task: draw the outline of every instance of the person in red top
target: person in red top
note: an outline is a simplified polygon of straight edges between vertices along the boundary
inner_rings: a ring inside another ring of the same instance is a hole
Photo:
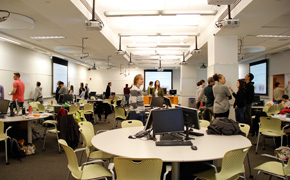
[[[24,102],[24,97],[25,87],[24,83],[20,80],[20,73],[16,72],[13,77],[15,81],[13,83],[13,89],[9,94],[9,95],[13,95],[12,99],[14,102],[17,98],[18,102],[19,107],[22,107]]]
[[[130,92],[130,87],[129,89],[128,84],[126,84],[126,87],[124,89],[124,93],[126,100],[126,105],[129,106],[129,102]]]

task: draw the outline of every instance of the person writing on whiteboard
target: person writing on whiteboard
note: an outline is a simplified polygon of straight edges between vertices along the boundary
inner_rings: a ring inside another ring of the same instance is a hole
[[[131,89],[130,92],[130,110],[128,118],[129,119],[139,120],[143,122],[144,126],[145,124],[145,119],[146,119],[144,102],[143,97],[143,93],[141,87],[143,85],[144,81],[143,76],[140,74],[139,74],[135,76],[134,80],[134,84]]]
[[[275,83],[275,87],[276,87],[274,90],[273,94],[274,98],[274,104],[280,104],[282,101],[283,92],[288,89],[290,82],[289,80],[286,88],[282,88],[278,86],[280,86],[280,83],[278,82]]]
[[[159,80],[156,80],[154,86],[152,93],[152,96],[155,97],[162,97],[163,99],[164,95],[164,91],[161,87],[160,89],[160,84]]]
[[[16,72],[13,77],[15,81],[13,83],[13,89],[10,93],[9,91],[9,95],[10,95],[14,96],[12,98],[13,101],[18,100],[18,103],[19,107],[23,107],[24,99],[25,85],[20,79],[20,73]]]
[[[238,90],[236,94],[230,86],[229,88],[232,93],[232,94],[235,98],[234,106],[235,112],[236,121],[240,123],[245,123],[244,119],[244,115],[246,102],[246,95],[245,82],[243,80],[239,79],[237,82],[237,86]]]
[[[41,83],[38,81],[36,84],[36,86],[34,96],[34,101],[37,101],[41,103],[42,105],[43,103],[42,90]]]
[[[232,99],[231,93],[228,87],[225,85],[226,81],[225,77],[221,74],[214,74],[213,77],[214,80],[218,82],[214,87],[213,85],[213,92],[215,100],[214,99],[214,104],[213,108],[215,116],[215,118],[218,117],[224,117],[228,118],[229,114],[230,105],[229,100]]]

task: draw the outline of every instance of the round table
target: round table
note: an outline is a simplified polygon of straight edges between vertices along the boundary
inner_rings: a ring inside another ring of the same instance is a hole
[[[92,138],[92,144],[98,149],[107,153],[112,154],[118,156],[132,158],[159,158],[166,162],[172,162],[172,179],[179,179],[179,168],[180,162],[193,162],[213,160],[222,159],[227,151],[235,149],[243,148],[251,146],[250,140],[245,137],[241,135],[226,136],[220,135],[206,135],[206,128],[201,128],[203,129],[197,131],[204,133],[204,136],[194,137],[196,139],[191,142],[197,146],[198,150],[192,150],[190,146],[156,146],[155,141],[144,138],[138,139],[129,139],[128,136],[136,133],[142,130],[145,127],[131,127],[129,128],[124,128],[112,130],[101,133],[97,135]]]

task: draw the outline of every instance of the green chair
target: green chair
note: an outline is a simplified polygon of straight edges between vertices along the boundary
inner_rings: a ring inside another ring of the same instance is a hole
[[[61,145],[64,150],[68,160],[68,167],[70,172],[68,175],[68,180],[71,173],[73,177],[77,179],[85,179],[102,178],[107,180],[107,177],[111,177],[112,176],[110,172],[102,166],[95,163],[103,162],[99,160],[97,160],[83,163],[80,167],[75,152],[77,152],[87,149],[85,148],[78,149],[74,151],[71,147],[68,146],[65,140],[61,139],[57,141],[61,144]]]
[[[139,120],[124,120],[126,121],[122,121],[121,126],[123,128],[132,127],[143,126],[143,123]]]
[[[261,156],[263,156],[271,158],[278,161],[270,161],[262,164],[254,168],[254,169],[258,170],[257,177],[256,175],[256,180],[258,180],[258,176],[259,176],[261,172],[266,174],[270,175],[270,180],[272,176],[275,176],[284,179],[288,180],[288,177],[286,176],[290,176],[290,161],[289,159],[287,164],[284,163],[284,161],[274,156],[266,154],[262,154]]]
[[[267,116],[271,116],[270,117],[275,114],[278,114],[276,113],[277,111],[277,106],[273,105],[275,106],[270,106],[267,112],[266,111]]]
[[[77,112],[79,110],[79,106],[74,105],[70,105],[68,114],[73,114]]]
[[[248,124],[240,123],[239,124],[240,130],[246,134],[246,136],[247,138],[250,130],[250,126]],[[251,169],[250,161],[249,157],[249,153],[247,153],[247,157],[248,163],[249,168],[250,178],[254,178],[253,177]]]
[[[112,129],[114,129],[114,127],[117,127],[118,123],[118,121],[123,121],[127,119],[128,112],[126,116],[126,112],[124,108],[122,107],[114,107],[115,116],[115,120],[114,120]]]
[[[59,153],[61,153],[61,151],[60,146],[58,142],[59,138],[58,135],[60,132],[57,128],[57,121],[55,120],[47,120],[43,122],[43,125],[47,126],[45,127],[44,136],[43,135],[44,139],[43,146],[43,151],[45,151],[46,137],[48,133],[53,134],[55,134],[57,139]],[[50,125],[53,127],[49,129],[46,127],[48,126]]]
[[[84,114],[87,115],[92,115],[92,118],[95,119],[94,116],[94,104],[85,104],[84,107]]]
[[[206,120],[199,120],[199,124],[201,128],[202,127],[207,128],[210,124],[210,122]]]
[[[6,130],[4,134],[4,122],[0,122],[0,141],[3,141],[4,139],[5,143],[5,151],[6,165],[10,164],[9,163],[8,158],[7,152],[8,154],[7,149],[7,139],[10,138],[7,134],[8,130],[12,128],[12,126],[9,126]]]
[[[217,168],[215,165],[204,163],[214,168],[197,174],[193,175],[199,177],[197,178],[212,180],[227,180],[238,179],[240,176],[240,174],[243,174],[243,178],[246,179],[245,176],[244,161],[245,157],[248,152],[250,148],[251,147],[245,147],[247,148],[242,148],[229,151],[224,155],[220,171],[219,172]]]
[[[264,150],[265,148],[265,136],[272,137],[273,137],[274,142],[275,144],[275,137],[281,137],[281,146],[283,141],[283,136],[285,135],[284,128],[288,126],[289,125],[284,126],[281,130],[281,120],[276,118],[268,117],[260,117],[260,124],[258,136],[256,146],[256,155],[258,148],[260,135],[264,135],[263,148]]]
[[[118,180],[160,180],[161,178],[162,167],[163,163],[161,159],[156,158],[146,159],[135,159],[129,158],[117,157],[115,158],[114,159],[114,164],[110,163],[109,168],[112,174],[113,180],[115,180],[115,176],[113,170],[114,165],[115,169]],[[164,180],[166,179],[166,175],[171,171],[171,166],[167,166],[166,169],[163,179]]]

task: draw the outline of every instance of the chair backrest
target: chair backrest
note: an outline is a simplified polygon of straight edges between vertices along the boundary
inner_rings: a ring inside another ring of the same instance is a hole
[[[78,107],[77,106],[72,104],[71,106],[70,104],[69,110],[69,114],[71,114],[75,113],[78,109]]]
[[[121,126],[122,128],[131,127],[143,126],[143,123],[139,120],[124,120],[126,121],[122,121]]]
[[[277,108],[276,106],[270,106],[267,112],[266,112],[268,116],[271,115],[276,114]]]
[[[282,104],[277,104],[279,105],[275,105],[276,109],[275,114],[281,113],[280,112],[282,109]]]
[[[124,119],[122,120],[126,119],[125,109],[121,107],[114,107],[115,114],[115,118]]]
[[[79,167],[78,161],[75,153],[73,149],[67,145],[66,141],[62,139],[59,139],[58,141],[60,145],[61,145],[64,150],[68,160],[68,167],[71,172],[72,176],[76,178],[77,179],[81,179],[82,173],[82,172]]]
[[[200,127],[202,127],[207,128],[210,124],[210,122],[206,120],[199,120]]]
[[[38,104],[41,104],[38,102],[31,102],[28,104],[32,107],[32,111],[38,111]]]
[[[85,104],[84,107],[84,111],[88,111],[93,112],[94,110],[94,105],[92,104]]]
[[[250,126],[248,124],[240,123],[239,124],[240,130],[246,134],[246,138],[248,135],[250,130]]]
[[[93,146],[92,145],[91,140],[94,136],[95,135],[94,130],[94,128],[91,122],[85,121],[78,123],[80,127],[79,129],[85,141],[87,147]]]
[[[86,104],[87,102],[87,100],[81,99],[80,98],[79,103],[81,103]]]
[[[147,159],[135,159],[119,157],[115,157],[114,160],[116,173],[118,180],[128,180],[132,179],[145,180],[160,180],[161,178],[162,164],[163,164],[162,160],[157,158]]]
[[[222,161],[221,170],[220,172],[216,174],[216,179],[219,180],[229,179],[234,176],[241,173],[245,172],[244,165],[244,161],[245,157],[248,152],[250,148],[251,147],[246,147],[248,148],[242,148],[229,151],[225,154],[223,159]]]
[[[41,112],[45,112],[45,108],[44,108],[43,104],[38,104],[38,111]]]
[[[276,132],[280,132],[282,131],[281,128],[281,120],[276,118],[268,117],[260,117],[260,124],[261,122],[260,130],[261,132],[266,131]]]

